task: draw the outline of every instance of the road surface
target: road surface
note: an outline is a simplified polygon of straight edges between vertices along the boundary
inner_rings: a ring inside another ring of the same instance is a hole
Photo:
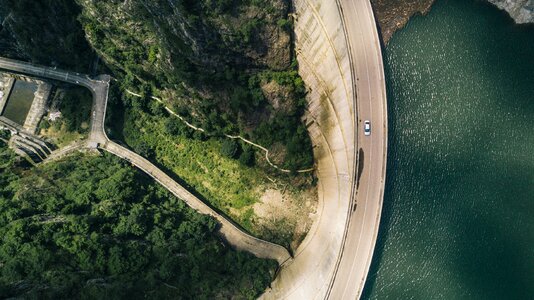
[[[94,99],[91,122],[91,129],[88,141],[96,143],[104,143],[108,140],[105,134],[104,129],[105,109],[106,109],[110,77],[106,75],[99,76],[95,79],[91,79],[88,75],[46,67],[4,58],[0,58],[0,69],[4,69],[13,72],[44,78],[70,83],[76,85],[81,85],[87,88],[91,91]]]
[[[136,153],[109,140],[104,130],[105,115],[107,103],[110,77],[106,75],[102,75],[93,79],[87,75],[60,70],[4,58],[0,58],[0,68],[8,71],[80,85],[89,89],[93,95],[93,105],[91,123],[91,130],[88,140],[88,145],[97,145],[101,148],[115,155],[127,160],[153,178],[169,191],[200,213],[212,216],[220,223],[219,233],[230,245],[239,250],[251,252],[258,257],[276,260],[280,264],[292,260],[289,252],[283,247],[251,236],[236,226],[228,219],[214,210],[184,188],[149,161]]]
[[[372,257],[380,220],[385,176],[387,137],[386,99],[381,52],[374,18],[369,0],[337,0],[340,9],[343,13],[344,28],[352,62],[353,81],[358,99],[351,99],[356,103],[340,104],[342,98],[326,95],[335,116],[328,120],[316,120],[325,123],[323,128],[330,128],[333,132],[323,132],[325,141],[323,164],[319,163],[319,192],[328,201],[318,214],[319,220],[310,231],[309,235],[295,254],[295,259],[288,259],[289,255],[280,249],[248,237],[233,228],[229,221],[223,222],[221,230],[235,233],[227,236],[230,244],[253,253],[259,249],[260,256],[273,249],[269,255],[280,262],[286,260],[285,266],[273,285],[274,289],[263,297],[277,299],[321,299],[326,297],[332,299],[357,299],[361,294]],[[92,90],[95,97],[95,113],[90,140],[100,143],[104,149],[129,160],[154,178],[179,197],[187,197],[162,174],[152,169],[153,165],[136,154],[109,141],[102,130],[107,98],[107,84],[105,78],[96,86],[84,75],[63,72],[46,74],[54,70],[47,68],[40,74],[31,74],[83,85]],[[360,147],[363,152],[363,168],[357,191],[351,188],[355,183],[354,155]],[[371,120],[372,134],[368,137],[354,131],[354,127],[361,131],[363,120]],[[338,222],[321,220],[321,216],[338,216],[344,218]],[[330,47],[336,52],[333,35],[325,39],[330,42]],[[326,31],[325,23],[318,17],[319,30]],[[202,201],[192,198],[188,203],[202,206]],[[311,13],[318,15],[316,8],[310,8]],[[334,226],[337,228],[322,228],[325,226]],[[335,19],[328,22],[339,22]],[[350,198],[350,203],[345,200]]]
[[[356,198],[357,208],[349,217],[347,230],[340,261],[328,293],[328,299],[356,299],[360,297],[363,290],[371,262],[379,227],[384,192],[387,151],[387,109],[383,62],[381,52],[381,48],[374,16],[369,0],[338,0],[340,7],[347,36],[356,84],[358,126],[359,130],[363,130],[363,122],[369,119],[371,123],[371,136],[365,136],[362,131],[358,133],[358,147],[363,150],[363,169],[356,192]]]
[[[186,204],[200,213],[209,215],[215,218],[221,224],[219,231],[223,238],[237,249],[244,250],[252,253],[258,257],[273,259],[277,260],[280,265],[290,259],[290,255],[284,247],[262,240],[256,238],[243,232],[231,222],[208,206],[162,171],[140,155],[109,140],[102,148],[111,153],[128,161],[139,168],[158,182],[177,197],[183,200]]]
[[[267,291],[262,295],[262,299],[355,299],[359,297],[368,272],[376,240],[380,218],[384,185],[387,131],[386,104],[382,60],[376,27],[369,0],[340,0],[332,1],[310,0],[294,0],[296,50],[302,78],[310,88],[307,120],[316,158],[319,196],[317,219],[291,261],[282,266],[278,276]],[[363,136],[363,120],[371,120],[372,136]],[[361,170],[358,186],[357,172]],[[358,163],[358,157],[363,158],[363,163]],[[361,147],[363,155],[359,154]]]

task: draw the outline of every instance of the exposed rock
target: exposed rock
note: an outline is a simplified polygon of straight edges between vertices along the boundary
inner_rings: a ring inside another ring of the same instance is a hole
[[[486,0],[496,6],[500,9],[507,11],[510,16],[514,19],[516,23],[521,24],[530,23],[534,23],[534,0]]]
[[[81,8],[80,20],[85,30],[87,39],[106,64],[118,73],[129,74],[121,83],[139,88],[135,81],[152,85],[165,95],[175,109],[195,118],[199,125],[207,130],[231,126],[224,120],[233,119],[252,120],[248,117],[257,116],[256,122],[263,120],[267,109],[257,104],[253,109],[244,109],[251,97],[248,77],[265,70],[282,71],[291,66],[292,54],[291,26],[288,18],[289,0],[251,1],[152,1],[146,0],[112,1],[76,0]],[[239,123],[244,127],[253,129],[258,122]]]
[[[394,33],[399,29],[403,28],[411,17],[416,14],[427,14],[435,0],[371,0],[381,32],[383,42],[387,43]]]
[[[380,28],[383,42],[387,43],[396,30],[403,28],[411,17],[416,14],[425,14],[429,12],[435,0],[371,0]],[[534,0],[485,0],[501,9],[507,11],[517,24],[534,23]]]
[[[79,12],[79,7],[72,1],[43,0],[39,1],[29,0],[0,0],[0,54],[4,56],[26,60],[47,65],[55,65],[72,70],[87,72],[92,59],[92,51],[84,37],[82,28],[77,19]]]
[[[308,188],[301,193],[296,193],[289,187],[281,183],[273,183],[273,186],[263,191],[259,202],[255,203],[252,207],[256,216],[256,220],[265,231],[275,231],[284,229],[287,235],[291,236],[290,247],[294,252],[310,228],[315,218],[316,205],[315,201],[311,202],[305,200],[312,199],[317,199],[316,189],[312,188]]]
[[[236,5],[230,8],[212,8],[208,1],[199,1],[192,4],[185,4],[178,1],[150,1],[146,0],[118,1],[110,1],[76,0],[82,8],[83,15],[82,22],[86,27],[92,46],[101,53],[108,62],[122,69],[124,58],[120,57],[114,59],[99,41],[98,37],[90,34],[87,30],[87,25],[104,35],[106,41],[115,40],[115,47],[120,51],[128,51],[127,47],[143,47],[148,54],[151,47],[159,49],[160,59],[155,61],[166,75],[171,74],[184,65],[191,64],[203,70],[222,70],[229,64],[246,68],[254,67],[259,68],[286,69],[290,64],[291,57],[290,34],[276,23],[287,15],[288,7],[287,2],[283,0],[270,1],[266,10],[267,4],[255,5]],[[141,67],[148,73],[152,72],[153,64],[144,63]]]
[[[289,87],[278,84],[275,80],[270,80],[272,81],[262,83],[261,87],[264,96],[271,106],[277,111],[282,111],[288,114],[294,114],[297,106],[293,103],[295,99],[291,94],[291,88]]]

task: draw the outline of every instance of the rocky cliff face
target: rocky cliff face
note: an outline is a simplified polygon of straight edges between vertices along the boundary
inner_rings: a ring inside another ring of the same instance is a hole
[[[534,23],[534,0],[486,0],[499,8],[504,10],[508,12],[513,19],[514,19],[516,23],[521,24],[530,23]]]
[[[289,18],[290,0],[167,0],[163,1],[143,0],[38,0],[0,0],[0,55],[92,73],[92,63],[98,53],[106,68],[123,88],[133,90],[144,95],[155,93],[168,100],[167,104],[199,126],[211,132],[224,132],[246,134],[268,147],[274,143],[288,144],[301,124],[300,118],[304,109],[304,88],[292,60],[292,23]],[[140,107],[145,108],[149,103],[146,99],[137,101],[125,99],[125,105],[136,105],[141,101]]]
[[[397,30],[405,26],[409,19],[414,15],[418,13],[425,14],[429,11],[432,5],[435,0],[371,0],[380,29],[381,31],[382,39],[386,44],[394,33]]]
[[[230,65],[234,68],[266,68],[281,70],[290,66],[290,33],[278,24],[287,17],[288,5],[286,1],[278,0],[257,4],[251,4],[247,1],[183,1],[179,0],[163,1],[136,0],[130,1],[110,1],[76,0],[82,8],[81,20],[88,38],[94,48],[113,65],[123,70],[153,72],[154,67],[162,68],[174,83],[182,81],[184,76],[191,75],[196,78],[199,73],[205,72],[224,71],[225,67]],[[143,70],[137,69],[128,63],[136,64]],[[179,75],[176,81],[174,75]]]
[[[73,70],[87,72],[94,56],[92,51],[84,36],[81,26],[77,19],[80,9],[72,0],[42,0],[38,1],[28,0],[0,0],[0,55],[27,60],[43,64],[59,66]]]

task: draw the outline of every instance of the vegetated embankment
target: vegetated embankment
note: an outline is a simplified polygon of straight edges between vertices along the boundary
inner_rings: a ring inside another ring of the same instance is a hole
[[[305,116],[308,130],[314,146],[314,152],[317,168],[319,203],[318,201],[318,216],[308,235],[295,253],[294,260],[282,266],[279,274],[272,286],[262,297],[269,299],[319,299],[324,297],[336,267],[342,244],[349,209],[353,198],[355,154],[355,116],[354,85],[351,73],[351,65],[348,48],[339,10],[336,1],[326,2],[315,0],[294,0],[296,49],[299,66],[299,73],[309,88],[308,99],[308,110]]]

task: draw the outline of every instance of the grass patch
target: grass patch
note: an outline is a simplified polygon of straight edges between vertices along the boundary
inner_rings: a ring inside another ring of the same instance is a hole
[[[17,157],[0,141],[0,203],[0,294],[0,298],[63,299],[255,299],[266,287],[272,279],[277,262],[257,258],[249,253],[235,251],[222,243],[216,232],[216,221],[209,216],[198,214],[147,176],[120,159],[109,154],[98,156],[75,155],[57,162],[22,169],[17,163]]]
[[[59,89],[53,100],[61,113],[61,117],[53,121],[43,118],[39,124],[40,134],[52,139],[58,147],[63,147],[73,142],[87,138],[89,130],[90,124],[92,105],[92,96],[88,89],[80,87],[75,87],[66,89]]]
[[[59,107],[63,117],[62,121],[68,131],[73,132],[77,132],[83,134],[88,132],[89,128],[88,124],[89,124],[91,116],[92,100],[92,95],[88,89],[79,87],[64,90],[64,93],[60,100]]]
[[[252,210],[246,210],[260,198],[260,192],[253,188],[267,184],[267,179],[261,170],[244,166],[238,160],[227,157],[220,152],[223,141],[215,138],[211,138],[204,141],[183,136],[174,136],[166,133],[164,128],[165,124],[164,120],[136,110],[128,109],[125,116],[125,138],[128,145],[135,149],[147,146],[154,152],[143,153],[153,157],[147,157],[169,169],[204,197],[212,205],[237,220],[241,220],[246,212],[249,216],[244,219],[251,219]],[[257,232],[251,221],[240,224],[246,229],[252,232]]]
[[[82,140],[88,136],[75,132],[68,131],[66,126],[64,126],[62,122],[58,121],[47,128],[42,127],[41,130],[40,135],[46,136],[53,140],[56,145],[60,148],[65,146],[73,142]]]

